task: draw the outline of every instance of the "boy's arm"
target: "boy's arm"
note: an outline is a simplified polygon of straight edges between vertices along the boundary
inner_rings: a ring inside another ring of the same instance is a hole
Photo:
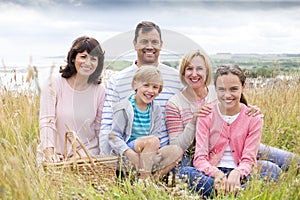
[[[114,151],[120,155],[121,155],[129,148],[125,141],[126,137],[126,127],[130,125],[129,122],[129,120],[123,109],[114,112],[113,116],[112,129],[110,133],[109,134],[109,141],[108,139],[109,144]]]
[[[164,119],[160,106],[156,105],[152,105],[155,110],[152,116],[151,117],[151,124],[153,124],[153,129],[152,129],[150,134],[153,135],[157,136],[160,140],[167,135],[167,134],[163,132]]]

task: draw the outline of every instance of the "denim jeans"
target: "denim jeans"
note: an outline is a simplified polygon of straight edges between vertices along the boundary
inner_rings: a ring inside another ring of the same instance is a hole
[[[293,160],[295,159],[296,162],[299,166],[300,164],[300,156],[296,154],[283,150],[273,147],[267,146],[263,144],[260,144],[259,150],[258,153],[257,160],[263,160],[272,162],[276,164],[283,170],[287,171],[289,168]]]
[[[179,169],[179,178],[183,180],[188,183],[191,190],[192,191],[197,193],[205,198],[209,197],[213,194],[214,190],[214,178],[210,177],[206,175],[202,172],[194,167],[187,166]],[[281,169],[275,164],[269,161],[260,161],[260,163],[262,167],[260,173],[260,177],[263,178],[270,180],[270,179],[276,181],[279,176],[281,172]],[[248,176],[241,180],[241,187],[245,189],[245,183],[252,178]],[[222,168],[218,168],[222,171],[228,176],[231,170],[233,170],[234,169]]]
[[[257,163],[260,168],[260,178],[276,181],[279,177],[282,171],[288,169],[291,163],[292,159],[297,159],[297,162],[300,164],[299,156],[290,152],[286,151],[260,144],[258,155],[258,159]],[[192,191],[194,191],[198,193],[204,197],[208,197],[211,196],[214,190],[213,185],[214,187],[214,178],[207,176],[202,172],[193,167],[193,155],[184,155],[181,162],[179,166],[179,170],[178,172],[179,178],[185,180],[189,185]]]
[[[283,150],[273,147],[267,146],[263,144],[260,144],[257,157],[258,163],[260,163],[264,165],[267,165],[267,167],[273,169],[277,167],[275,166],[271,166],[271,163],[266,162],[264,161],[269,161],[279,166],[282,170],[287,171],[289,168],[293,160],[295,160],[298,165],[300,165],[300,156],[296,154]],[[181,160],[180,167],[193,166],[193,155],[183,155],[182,162]]]
[[[210,177],[206,175],[202,172],[193,167],[184,167],[179,170],[179,178],[184,179],[186,179],[192,191],[196,192],[203,197],[206,198],[210,197],[213,194],[214,190],[214,178]],[[229,173],[234,169],[228,168],[224,168],[222,167],[218,169],[221,170],[228,178]],[[250,178],[250,176],[248,176],[241,180],[241,187],[245,189],[245,184]]]

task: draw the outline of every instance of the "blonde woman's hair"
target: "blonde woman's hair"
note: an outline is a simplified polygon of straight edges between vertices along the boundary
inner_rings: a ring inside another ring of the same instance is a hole
[[[154,83],[159,84],[159,93],[162,91],[163,87],[163,79],[161,73],[157,68],[157,67],[150,65],[146,65],[139,67],[135,73],[132,80],[132,88],[136,90],[136,88],[134,88],[134,83],[142,83],[140,84],[147,83]]]
[[[205,63],[206,73],[205,85],[207,86],[210,84],[212,77],[212,66],[211,62],[209,58],[206,54],[205,52],[198,50],[193,50],[184,55],[180,64],[179,74],[180,78],[181,81],[184,86],[186,86],[188,85],[184,78],[185,72],[186,67],[190,64],[191,61],[194,57],[199,56],[203,58]]]

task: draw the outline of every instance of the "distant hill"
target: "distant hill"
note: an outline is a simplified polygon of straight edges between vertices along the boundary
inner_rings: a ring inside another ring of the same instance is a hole
[[[209,55],[213,64],[214,69],[218,66],[222,64],[236,64],[240,66],[243,70],[248,70],[253,77],[260,75],[267,77],[272,77],[284,73],[292,72],[293,73],[295,72],[300,73],[300,54],[287,54],[289,53],[276,54],[240,53],[228,53],[221,53],[213,54]],[[105,60],[105,65],[106,69],[117,71],[121,70],[131,65],[136,58],[136,53],[133,49],[132,51],[126,54],[113,58],[106,55]],[[160,61],[165,64],[174,68],[178,68],[183,54],[177,54],[173,52],[162,51],[160,57]],[[45,63],[49,63],[52,60],[64,60],[64,56],[45,57]]]
[[[287,53],[279,54],[261,54],[251,53],[247,54],[245,53],[241,54],[223,53],[217,53],[209,56],[214,60],[215,59],[219,59],[238,60],[245,60],[258,59],[269,60],[288,59],[300,59],[300,54],[285,54]]]

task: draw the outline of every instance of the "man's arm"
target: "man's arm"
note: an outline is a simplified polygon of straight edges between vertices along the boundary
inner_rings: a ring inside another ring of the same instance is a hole
[[[102,112],[101,125],[100,129],[99,140],[100,154],[103,155],[110,155],[111,153],[111,148],[108,141],[109,139],[109,134],[111,130],[112,124],[113,111],[112,108],[113,103],[118,102],[120,99],[115,89],[116,82],[114,76],[112,76],[108,83],[106,91],[105,99],[103,108]]]

